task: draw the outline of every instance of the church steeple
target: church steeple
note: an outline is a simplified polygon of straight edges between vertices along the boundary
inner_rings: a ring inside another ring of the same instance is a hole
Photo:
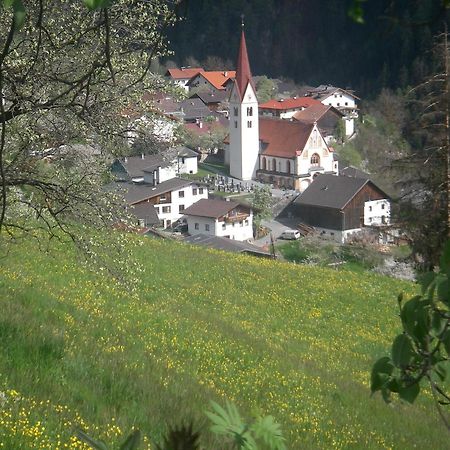
[[[256,178],[256,173],[259,167],[259,132],[258,103],[256,95],[256,91],[251,74],[244,31],[242,26],[241,39],[236,70],[236,76],[230,96],[229,104],[230,108],[229,121],[229,148],[226,154],[226,163],[230,165],[230,175],[241,180],[250,180]]]
[[[246,43],[244,29],[244,25],[242,22],[242,28],[240,45],[237,63],[236,76],[236,82],[241,100],[242,100],[246,89],[249,82],[255,92],[255,89],[252,78],[248,56]]]

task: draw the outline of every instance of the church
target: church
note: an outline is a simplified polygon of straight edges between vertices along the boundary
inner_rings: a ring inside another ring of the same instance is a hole
[[[338,174],[338,162],[335,157],[333,149],[327,144],[316,123],[306,123],[275,118],[259,117],[259,108],[255,85],[252,78],[247,49],[244,30],[242,29],[235,79],[231,91],[229,105],[229,130],[228,145],[225,151],[225,164],[229,165],[231,176],[244,181],[257,180],[272,184],[278,187],[293,189],[303,192],[311,183],[317,174]]]

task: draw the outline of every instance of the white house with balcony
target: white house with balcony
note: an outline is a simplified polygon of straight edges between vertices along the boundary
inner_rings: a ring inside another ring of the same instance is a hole
[[[250,207],[237,202],[212,199],[205,199],[197,202],[183,212],[188,225],[188,231],[190,235],[194,235],[201,234],[227,238],[242,241],[253,238],[253,213]]]
[[[351,90],[336,87],[329,85],[321,85],[316,88],[312,89],[307,92],[307,95],[318,100],[325,105],[334,107],[344,114],[345,132],[346,136],[351,136],[355,131],[355,121],[358,117],[358,110],[357,101],[360,100]]]

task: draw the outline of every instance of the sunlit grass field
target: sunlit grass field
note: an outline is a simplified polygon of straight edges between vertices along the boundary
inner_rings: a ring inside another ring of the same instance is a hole
[[[369,373],[372,363],[387,352],[398,329],[396,295],[402,290],[412,294],[416,286],[381,276],[298,265],[202,249],[177,243],[130,236],[127,251],[131,264],[120,285],[106,271],[90,272],[71,248],[61,245],[50,254],[40,253],[31,240],[14,246],[0,262],[0,449],[43,449],[86,448],[72,436],[78,425],[94,437],[116,444],[135,426],[147,436],[144,448],[151,448],[150,439],[158,441],[169,426],[192,420],[203,433],[203,443],[206,449],[231,448],[210,435],[204,411],[210,408],[210,399],[222,404],[230,398],[247,418],[257,413],[272,414],[281,425],[290,449],[448,449],[448,437],[426,392],[414,406],[396,402],[387,406],[378,396],[370,398]]]

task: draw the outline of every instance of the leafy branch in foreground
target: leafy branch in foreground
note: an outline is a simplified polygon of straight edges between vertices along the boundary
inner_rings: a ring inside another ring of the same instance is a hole
[[[234,448],[241,450],[256,450],[260,448],[267,448],[271,450],[286,450],[285,439],[282,435],[281,428],[272,416],[257,416],[252,423],[246,423],[241,417],[235,405],[227,400],[225,409],[216,403],[211,401],[213,412],[205,412],[213,424],[210,429],[215,434],[230,439]],[[200,432],[194,431],[193,424],[170,428],[160,445],[156,444],[156,450],[197,450],[201,448],[199,442]],[[104,441],[94,439],[81,430],[77,430],[75,436],[81,441],[87,444],[94,450],[110,450]],[[118,450],[135,450],[139,447],[141,439],[139,429],[131,433]]]
[[[255,450],[259,448],[257,442],[261,442],[267,447],[273,450],[285,450],[285,440],[282,434],[280,426],[271,415],[263,417],[259,416],[251,423],[246,423],[241,417],[235,405],[227,401],[225,409],[216,403],[211,401],[213,412],[206,412],[206,414],[213,424],[211,427],[211,431],[218,435],[222,435],[232,439],[236,448],[244,450]]]
[[[400,316],[403,332],[394,339],[391,350],[391,355],[379,359],[373,366],[371,376],[371,392],[381,391],[383,398],[386,402],[390,401],[392,392],[398,394],[400,398],[410,403],[414,403],[420,392],[420,385],[423,380],[429,384],[434,399],[440,416],[446,427],[450,432],[450,423],[442,406],[450,406],[450,394],[446,392],[445,384],[448,374],[450,355],[450,240],[445,246],[440,262],[440,271],[427,273],[421,280],[421,294],[404,301],[402,293],[398,298]]]

